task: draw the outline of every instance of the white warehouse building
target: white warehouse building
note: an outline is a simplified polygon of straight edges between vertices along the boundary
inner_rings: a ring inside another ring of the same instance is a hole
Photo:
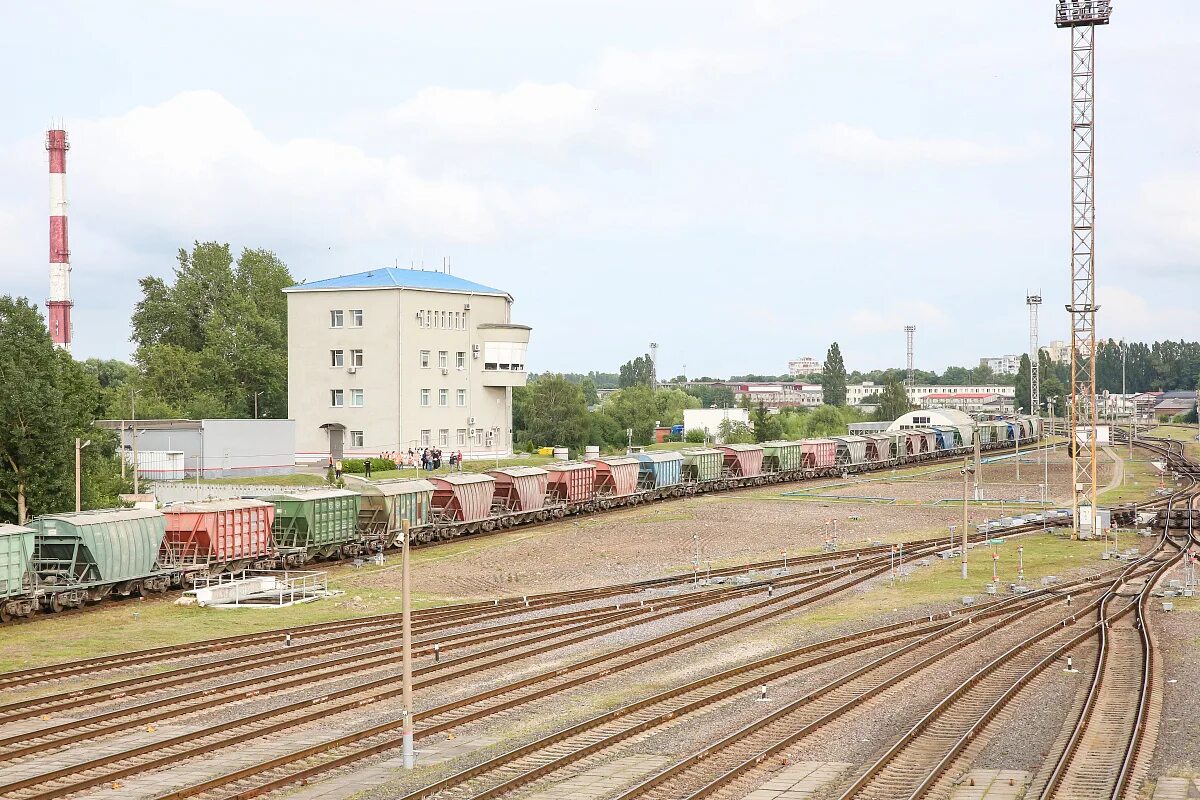
[[[526,384],[526,352],[531,328],[511,323],[512,298],[508,293],[441,272],[393,268],[382,268],[361,273],[287,287],[289,417],[295,420],[297,460],[312,461],[430,447],[463,452],[465,458],[496,457],[512,453],[512,387]]]

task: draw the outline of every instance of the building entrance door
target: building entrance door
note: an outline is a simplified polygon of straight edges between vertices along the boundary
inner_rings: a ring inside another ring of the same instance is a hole
[[[344,440],[346,428],[342,425],[337,423],[328,423],[322,426],[327,432],[328,436],[330,457],[335,461],[339,461],[343,459]]]

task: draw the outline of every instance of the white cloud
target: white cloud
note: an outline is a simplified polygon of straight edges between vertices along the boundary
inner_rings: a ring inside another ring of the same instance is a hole
[[[1020,149],[987,145],[960,139],[944,139],[886,138],[871,130],[842,123],[836,123],[817,130],[802,138],[799,146],[801,150],[859,166],[875,168],[905,168],[923,165],[963,166],[1009,162],[1020,159],[1023,154]]]
[[[1192,172],[1174,174],[1148,182],[1142,186],[1139,195],[1140,201],[1139,216],[1143,224],[1160,236],[1165,236],[1172,243],[1183,246],[1193,251],[1200,243],[1200,173]]]
[[[427,236],[449,241],[476,241],[492,238],[508,226],[530,224],[530,215],[552,210],[554,201],[548,189],[516,192],[500,185],[468,181],[453,175],[425,177],[402,156],[372,157],[357,147],[326,139],[273,140],[260,131],[243,111],[215,91],[190,91],[155,106],[136,108],[117,117],[73,123],[72,179],[75,186],[90,186],[97,196],[88,213],[118,228],[128,227],[136,239],[136,229],[169,230],[186,241],[193,232],[226,230],[251,223],[262,230],[286,233],[301,241],[310,241],[318,230],[322,241],[377,236]]]
[[[1096,302],[1100,308],[1097,314],[1097,334],[1103,338],[1131,338],[1138,332],[1149,332],[1152,337],[1157,321],[1161,315],[1153,312],[1148,302],[1140,295],[1118,286],[1098,284],[1096,288]]]
[[[763,58],[747,51],[729,51],[687,48],[683,49],[665,49],[637,52],[618,49],[607,49],[592,72],[589,82],[605,100],[625,101],[652,100],[658,103],[687,103],[710,97],[715,89],[722,87],[727,80],[740,78],[763,69]]]
[[[941,309],[924,301],[911,302],[889,301],[889,305],[903,305],[903,311],[893,311],[881,312],[875,309],[860,308],[851,313],[849,320],[849,329],[858,334],[880,334],[889,333],[899,336],[906,325],[914,324],[918,327],[917,334],[918,338],[924,329],[940,330],[948,324],[948,317]]]

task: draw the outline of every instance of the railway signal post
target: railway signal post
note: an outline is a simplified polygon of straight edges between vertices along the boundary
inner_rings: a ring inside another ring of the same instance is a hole
[[[967,548],[968,542],[968,525],[969,489],[970,477],[975,474],[975,470],[970,464],[969,460],[964,460],[964,466],[960,471],[963,476],[963,509],[961,565],[962,579],[966,580],[968,576]],[[975,442],[978,446],[978,438]]]

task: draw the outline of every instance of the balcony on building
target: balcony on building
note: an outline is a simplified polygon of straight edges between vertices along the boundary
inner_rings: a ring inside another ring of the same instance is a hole
[[[513,387],[526,385],[527,374],[526,361],[526,354],[531,328],[523,325],[509,324],[480,324],[478,328],[481,343],[479,356],[482,361],[482,384],[488,387]]]

